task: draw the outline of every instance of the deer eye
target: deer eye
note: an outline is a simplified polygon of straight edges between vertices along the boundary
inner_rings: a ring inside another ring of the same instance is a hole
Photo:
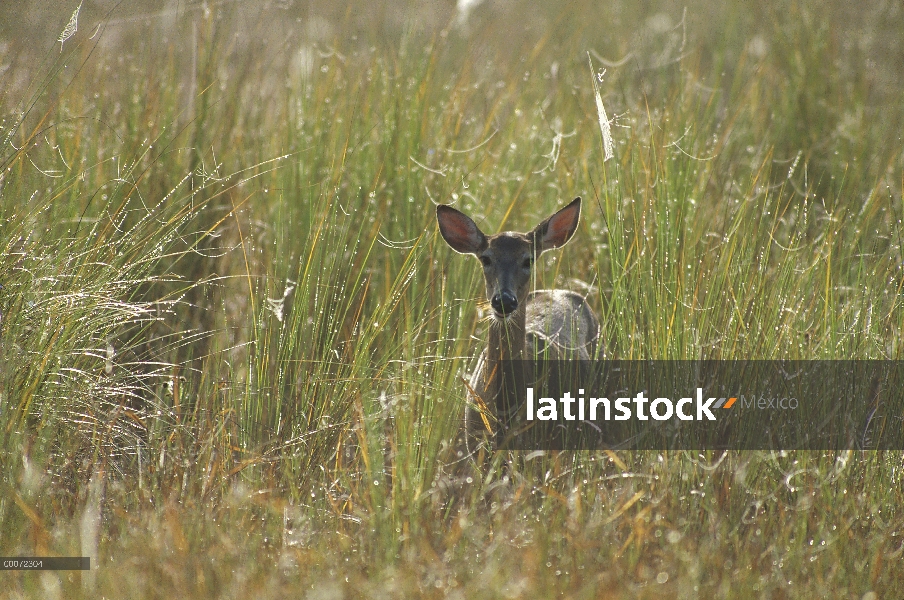
[[[486,267],[488,267],[492,265],[492,261],[489,257],[485,255],[481,255],[479,258],[482,264]]]

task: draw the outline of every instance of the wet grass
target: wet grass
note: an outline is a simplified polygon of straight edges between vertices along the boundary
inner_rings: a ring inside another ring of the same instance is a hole
[[[4,574],[5,597],[695,597],[892,597],[903,588],[902,457],[893,452],[646,452],[498,454],[463,478],[451,443],[463,412],[464,383],[484,336],[477,263],[452,254],[436,233],[433,204],[446,201],[473,215],[485,231],[525,228],[578,194],[585,199],[584,217],[574,242],[541,260],[538,286],[590,287],[604,330],[604,353],[613,358],[901,359],[902,244],[904,12],[894,6],[855,9],[806,3],[650,5],[646,10],[593,3],[484,3],[464,19],[445,4],[368,4],[346,10],[326,6],[191,4],[160,12],[136,2],[106,12],[85,4],[76,33],[61,46],[56,40],[75,9],[24,9],[22,30],[1,25],[0,141],[0,555],[91,555],[95,571]],[[591,54],[612,126],[614,157],[605,162],[587,54]]]

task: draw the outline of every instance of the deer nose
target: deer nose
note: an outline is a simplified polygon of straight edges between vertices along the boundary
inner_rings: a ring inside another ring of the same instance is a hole
[[[510,291],[503,291],[493,296],[491,300],[491,305],[493,309],[497,314],[506,315],[515,311],[518,306],[518,300]]]

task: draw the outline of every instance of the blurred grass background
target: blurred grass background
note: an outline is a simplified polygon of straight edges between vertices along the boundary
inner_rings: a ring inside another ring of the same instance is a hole
[[[584,218],[574,243],[541,261],[537,286],[587,289],[604,325],[604,355],[615,358],[901,359],[903,190],[904,182],[904,7],[895,2],[639,3],[493,1],[466,3],[139,2],[83,2],[72,37],[59,42],[77,4],[11,2],[0,11],[0,555],[91,555],[94,572],[5,573],[2,597],[302,597],[306,598],[893,597],[904,587],[901,453],[626,452],[499,455],[464,479],[451,446],[463,408],[463,382],[482,341],[480,269],[450,251],[436,235],[433,204],[451,203],[474,216],[484,230],[525,229],[577,194],[585,198]],[[597,75],[612,125],[615,157],[604,163],[591,77]]]

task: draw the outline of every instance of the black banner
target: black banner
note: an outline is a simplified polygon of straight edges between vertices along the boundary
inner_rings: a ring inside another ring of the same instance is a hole
[[[691,450],[722,449],[753,450],[830,450],[863,449],[904,450],[904,361],[504,361],[495,385],[487,385],[484,401],[499,449],[543,450],[586,449]]]

